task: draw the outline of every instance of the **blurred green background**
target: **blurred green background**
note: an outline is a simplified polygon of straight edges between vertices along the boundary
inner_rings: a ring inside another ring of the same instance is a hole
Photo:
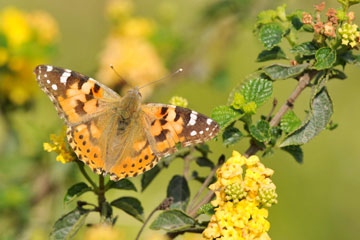
[[[312,11],[314,2],[309,0],[297,1],[234,0],[230,1],[200,0],[196,1],[146,0],[130,1],[132,11],[111,1],[88,0],[64,1],[31,0],[0,0],[0,13],[12,6],[25,14],[41,11],[47,12],[56,23],[57,32],[51,39],[51,43],[37,46],[34,54],[18,50],[14,55],[26,56],[24,75],[18,75],[5,70],[1,73],[0,84],[9,76],[16,76],[24,88],[36,83],[35,78],[28,70],[41,63],[64,67],[92,76],[116,89],[120,89],[122,84],[117,81],[107,63],[112,63],[122,76],[127,76],[134,85],[155,80],[180,67],[184,68],[184,73],[168,80],[147,91],[145,102],[167,102],[174,95],[184,96],[189,102],[189,107],[209,116],[215,106],[226,103],[230,90],[243,81],[247,75],[262,65],[254,61],[263,48],[251,31],[258,12],[286,3],[289,12],[298,9]],[[347,66],[348,79],[344,81],[332,81],[329,85],[329,92],[334,102],[334,112],[333,121],[340,126],[334,131],[325,131],[304,147],[304,163],[300,165],[286,153],[279,151],[264,160],[265,165],[275,170],[273,180],[277,187],[279,204],[270,209],[270,236],[274,239],[357,239],[359,234],[360,161],[359,134],[360,111],[356,102],[360,86],[360,67]],[[0,239],[46,239],[56,218],[75,207],[74,203],[66,207],[62,202],[67,188],[82,179],[75,164],[64,164],[55,161],[55,155],[43,151],[42,143],[48,141],[50,133],[59,133],[62,123],[49,99],[37,88],[26,96],[16,93],[8,96],[8,88],[3,87],[0,98]],[[107,197],[111,199],[124,195],[136,196],[142,201],[146,216],[166,195],[167,182],[184,164],[177,159],[142,193],[125,192],[112,190]],[[142,224],[119,210],[119,217],[116,227],[125,235],[124,239],[133,239]],[[140,56],[134,56],[135,60],[124,62],[118,59],[128,55],[121,49],[112,41],[132,41],[137,38],[135,46],[139,46]],[[297,83],[292,80],[275,82],[274,94],[281,105]],[[228,158],[233,148],[243,152],[250,145],[246,140],[235,146],[227,149],[218,142],[211,143],[214,158],[224,151]],[[299,116],[304,116],[310,91],[305,91],[296,103],[294,111]],[[146,229],[144,238],[158,239],[153,231]],[[201,239],[200,235],[188,234],[178,239]],[[272,103],[267,103],[258,114],[269,112]],[[336,1],[326,1],[327,7],[340,8]],[[193,195],[201,184],[192,181],[191,188]],[[99,217],[94,214],[88,219],[88,223],[97,223]],[[94,195],[86,193],[81,198],[95,200]],[[140,175],[131,180],[140,187]],[[76,239],[82,239],[85,230],[81,230]],[[17,97],[23,96],[24,101],[16,102]],[[206,171],[192,167],[204,175]],[[352,10],[359,14],[359,6]],[[10,89],[13,80],[9,77]]]

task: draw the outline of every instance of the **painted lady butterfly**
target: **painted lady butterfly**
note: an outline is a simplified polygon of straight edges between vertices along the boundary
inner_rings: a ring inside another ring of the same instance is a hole
[[[117,180],[128,177],[132,177],[149,170],[157,164],[160,158],[167,156],[175,152],[177,143],[181,143],[182,147],[204,142],[214,137],[219,132],[219,125],[213,120],[192,110],[176,106],[156,103],[141,104],[141,95],[137,87],[121,97],[114,91],[93,79],[79,73],[69,70],[46,65],[39,65],[34,70],[38,83],[54,104],[60,117],[65,120],[67,127],[67,136],[68,142],[80,160],[84,162],[98,174],[110,174],[111,180]]]

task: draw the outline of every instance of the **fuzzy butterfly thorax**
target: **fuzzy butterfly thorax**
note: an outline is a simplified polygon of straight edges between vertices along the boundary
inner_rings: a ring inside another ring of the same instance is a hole
[[[84,162],[98,174],[109,174],[111,179],[116,181],[123,178],[135,176],[153,168],[161,158],[176,152],[178,143],[183,147],[205,142],[216,136],[219,130],[219,125],[214,121],[206,116],[186,108],[170,105],[153,103],[141,104],[141,95],[137,87],[129,91],[125,96],[121,97],[114,91],[91,78],[73,71],[46,65],[38,65],[34,71],[40,86],[54,104],[59,115],[65,122],[68,128],[67,133],[68,142],[80,160]]]

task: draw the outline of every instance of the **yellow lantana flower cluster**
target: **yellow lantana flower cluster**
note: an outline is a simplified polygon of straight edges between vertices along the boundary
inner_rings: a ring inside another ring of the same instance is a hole
[[[349,45],[353,48],[358,44],[360,33],[358,30],[358,26],[355,24],[353,24],[345,23],[342,27],[338,29],[342,39],[342,45],[346,45],[345,46]]]
[[[50,135],[50,137],[51,143],[45,142],[43,145],[44,150],[48,152],[53,152],[53,151],[57,153],[56,161],[62,162],[64,164],[75,160],[76,158],[75,154],[74,153],[70,147],[66,144],[66,128],[65,126],[59,135],[53,134]]]
[[[169,103],[173,105],[182,107],[186,108],[188,106],[188,102],[187,99],[184,98],[179,96],[174,96],[170,99]]]
[[[212,217],[208,226],[202,234],[205,239],[247,240],[258,239],[266,240],[271,239],[267,233],[271,224],[267,221],[268,213],[267,207],[277,203],[277,195],[275,191],[276,187],[270,178],[274,171],[265,167],[255,155],[248,158],[244,157],[238,151],[233,151],[232,157],[227,160],[222,167],[217,170],[217,181],[208,188],[215,192],[216,198],[211,203],[215,208],[215,213]]]
[[[162,61],[158,55],[156,50],[148,38],[154,34],[155,25],[149,19],[133,16],[133,1],[129,0],[110,0],[107,9],[107,14],[112,22],[110,33],[106,40],[105,49],[101,52],[100,68],[96,77],[106,84],[116,89],[117,88],[122,90],[122,92],[126,92],[130,86],[127,86],[126,83],[130,84],[132,87],[145,85],[147,83],[157,80],[166,75],[167,72]],[[142,96],[146,97],[151,93],[154,86],[151,85],[141,90]],[[121,77],[117,76],[110,68],[112,64]]]
[[[13,7],[6,7],[0,13],[0,77],[3,81],[0,81],[0,93],[16,105],[21,105],[28,101],[39,90],[33,77],[33,67],[42,62],[49,57],[55,44],[58,33],[58,28],[53,18],[45,12],[39,11],[28,13]]]

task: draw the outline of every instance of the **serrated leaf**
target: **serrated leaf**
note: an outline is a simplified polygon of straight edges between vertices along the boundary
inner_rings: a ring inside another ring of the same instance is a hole
[[[265,74],[271,78],[273,80],[282,80],[292,78],[297,76],[303,72],[308,68],[309,64],[303,64],[292,66],[283,65],[279,64],[275,64],[268,66],[263,69]]]
[[[329,73],[329,80],[332,79],[338,79],[343,80],[347,78],[347,76],[344,72],[337,69],[331,69],[331,71]]]
[[[173,209],[176,208],[185,210],[189,200],[190,194],[190,190],[187,181],[184,177],[179,175],[175,175],[171,180],[168,186],[167,191],[167,198],[172,197],[173,199],[173,204],[169,207]]]
[[[333,112],[333,107],[332,102],[325,87],[313,98],[312,105],[312,109],[311,114],[308,121],[307,121],[298,129],[287,137],[279,147],[283,147],[293,145],[301,145],[306,143],[317,135],[324,129],[325,129],[330,119]]]
[[[180,210],[174,209],[170,210],[168,210],[161,213],[154,221],[150,226],[150,229],[155,230],[160,230],[160,229],[164,230],[168,232],[172,232],[181,231],[194,226],[196,222],[195,220]]]
[[[302,54],[300,55],[308,56],[315,55],[317,50],[317,46],[312,42],[304,42],[300,44],[293,47],[290,51],[293,53]]]
[[[254,137],[257,141],[262,142],[266,142],[270,140],[270,123],[264,120],[259,120],[256,125],[251,125],[249,128],[250,133],[252,137]]]
[[[264,103],[271,97],[273,90],[273,83],[270,81],[266,79],[262,78],[254,78],[256,79],[252,79],[244,84],[239,92],[244,96],[246,103],[255,102],[257,107],[259,107]]]
[[[260,40],[266,49],[270,49],[279,44],[281,41],[283,34],[282,28],[279,24],[275,23],[270,23],[262,26],[260,30],[259,35]]]
[[[196,160],[197,165],[199,165],[201,167],[208,167],[212,169],[214,167],[214,163],[207,158],[203,157],[200,157],[196,158]]]
[[[141,191],[143,192],[154,179],[159,173],[161,170],[161,169],[157,164],[156,166],[151,169],[152,170],[147,171],[142,175],[141,180]]]
[[[222,105],[224,106],[219,106],[217,107],[212,111],[211,118],[217,122],[219,124],[220,128],[223,128],[227,126],[238,119],[244,114],[236,110],[229,106],[226,106]]]
[[[229,146],[234,144],[241,140],[244,136],[242,132],[237,128],[236,128],[231,125],[226,128],[225,129],[222,135],[223,139],[223,143],[225,146]]]
[[[339,54],[339,56],[337,57],[341,58],[339,59],[345,62],[345,63],[354,64],[358,64],[360,61],[360,55],[355,55],[350,51],[346,51],[345,53],[341,54]]]
[[[61,218],[56,221],[50,234],[50,239],[53,240],[59,240],[72,239],[72,238],[77,232],[84,223],[87,216],[89,212],[88,210],[78,208],[74,210],[61,217]]]
[[[287,134],[292,132],[300,127],[302,122],[301,121],[292,110],[289,110],[282,118],[280,122],[280,126],[283,131]]]
[[[126,179],[121,179],[121,180],[116,182],[112,181],[111,180],[111,184],[109,188],[109,189],[113,189],[130,190],[137,191],[136,187],[135,186],[130,180]]]
[[[281,137],[282,133],[282,131],[280,127],[278,126],[273,126],[275,127],[271,127],[270,132],[271,136],[271,140],[270,142],[272,146],[274,146],[279,138]]]
[[[315,66],[314,64],[314,69],[318,70],[322,70],[331,68],[336,61],[336,51],[328,47],[324,47],[317,50],[317,51],[315,55],[316,61]]]
[[[291,146],[282,147],[281,149],[287,152],[293,156],[295,160],[299,163],[302,163],[303,161],[303,152],[300,146],[293,145]]]
[[[81,182],[70,187],[67,192],[64,198],[64,202],[65,204],[68,203],[76,198],[80,196],[84,193],[92,190],[93,189],[86,184],[87,183]]]
[[[133,197],[121,197],[111,202],[111,206],[113,206],[122,210],[128,214],[134,217],[138,220],[142,222],[144,221],[144,215],[143,208],[140,201],[137,199]]]
[[[282,59],[287,59],[286,55],[283,51],[279,46],[275,46],[270,50],[263,50],[258,56],[256,61],[258,62],[262,62],[271,60]]]
[[[201,215],[199,214],[205,214],[211,216],[215,214],[214,206],[210,203],[208,203],[203,205],[198,209],[197,214]]]

